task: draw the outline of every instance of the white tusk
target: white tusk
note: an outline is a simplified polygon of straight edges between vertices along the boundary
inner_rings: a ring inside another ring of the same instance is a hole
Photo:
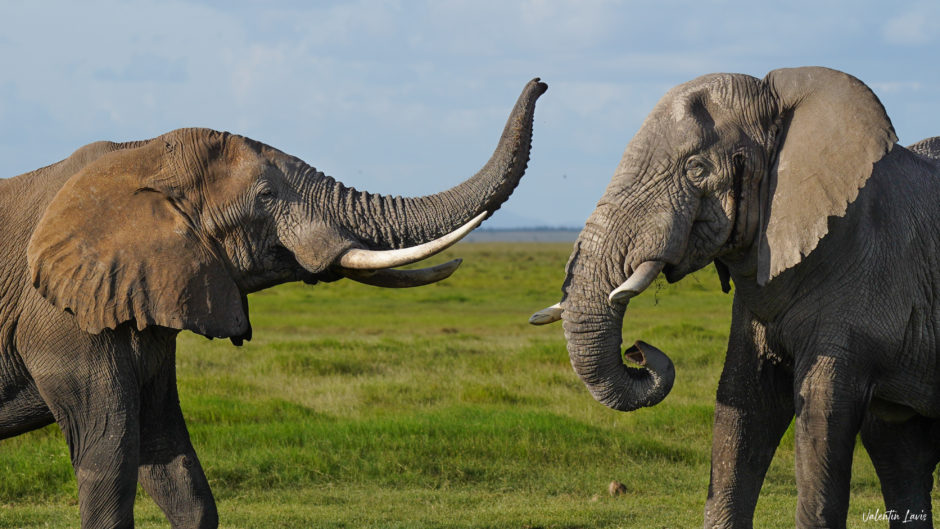
[[[626,304],[629,299],[644,291],[653,281],[664,268],[665,263],[661,261],[645,261],[638,266],[626,281],[611,292],[609,296],[609,303]]]
[[[462,259],[456,259],[433,267],[410,270],[385,269],[376,271],[340,269],[339,272],[344,276],[355,281],[369,285],[390,288],[407,288],[427,285],[447,278],[462,264]]]
[[[560,307],[561,303],[560,302],[536,312],[529,319],[529,323],[533,325],[543,325],[555,322],[562,318],[563,309]]]
[[[353,248],[344,253],[339,260],[339,266],[346,269],[359,270],[377,270],[401,266],[422,260],[446,249],[458,241],[479,225],[489,212],[483,212],[456,230],[432,241],[419,245],[402,249],[377,251]]]

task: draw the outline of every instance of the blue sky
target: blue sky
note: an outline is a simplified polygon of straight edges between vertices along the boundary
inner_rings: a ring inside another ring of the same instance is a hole
[[[509,111],[525,82],[538,75],[550,85],[537,108],[532,161],[526,176],[508,203],[484,227],[547,225],[580,227],[604,190],[625,147],[657,100],[672,86],[709,72],[742,72],[760,77],[780,66],[823,65],[847,71],[869,84],[883,101],[904,145],[940,133],[940,3],[933,1],[771,2],[705,1],[477,0],[431,1],[269,2],[245,0],[176,2],[174,1],[4,2],[0,15],[0,176],[13,176],[59,160],[91,141],[144,139],[184,126],[202,126],[239,133],[270,144],[359,189],[405,195],[429,194],[454,185],[480,168],[495,145]]]

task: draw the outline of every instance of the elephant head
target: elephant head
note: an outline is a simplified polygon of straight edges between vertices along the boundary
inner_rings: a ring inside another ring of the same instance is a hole
[[[43,214],[28,244],[27,261],[37,290],[59,308],[73,313],[80,328],[94,334],[134,319],[139,330],[152,325],[189,330],[211,337],[229,337],[237,344],[251,336],[246,294],[283,282],[301,280],[311,283],[348,277],[370,284],[395,287],[420,285],[446,278],[460,261],[416,272],[391,269],[429,256],[457,241],[500,207],[523,177],[529,156],[535,101],[548,87],[536,79],[527,84],[514,107],[493,156],[476,175],[449,190],[419,198],[390,197],[357,191],[334,180],[297,158],[245,137],[203,129],[180,129],[151,140],[118,144],[105,142],[89,145],[59,164],[75,166]]]
[[[629,144],[609,185],[579,236],[567,266],[562,302],[535,314],[531,321],[537,324],[563,319],[572,365],[597,400],[620,411],[658,404],[670,391],[675,373],[670,359],[654,348],[639,342],[624,355],[647,369],[625,367],[620,350],[622,322],[628,300],[649,286],[661,270],[672,283],[714,261],[726,292],[731,268],[736,282],[749,281],[758,289],[802,261],[827,233],[827,217],[843,215],[871,174],[873,166],[897,141],[882,104],[862,82],[844,73],[817,67],[772,70],[763,80],[740,74],[706,75],[670,90],[659,102]]]

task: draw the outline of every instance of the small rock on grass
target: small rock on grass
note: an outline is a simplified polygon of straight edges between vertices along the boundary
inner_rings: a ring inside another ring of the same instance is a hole
[[[614,480],[609,484],[608,489],[610,496],[614,497],[628,493],[627,492],[627,487],[622,483],[618,481]]]

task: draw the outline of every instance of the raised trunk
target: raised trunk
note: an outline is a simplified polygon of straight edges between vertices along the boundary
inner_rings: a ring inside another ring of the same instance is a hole
[[[626,358],[646,368],[632,368],[625,365],[620,349],[622,325],[626,304],[607,301],[611,290],[626,279],[618,259],[611,259],[610,250],[598,242],[607,240],[598,225],[589,220],[579,238],[568,266],[562,315],[570,360],[575,371],[586,385],[596,400],[616,410],[629,411],[657,404],[670,392],[675,375],[672,363],[664,354],[649,345],[639,342],[626,351]]]
[[[327,177],[324,183],[332,197],[321,202],[335,208],[329,212],[337,224],[345,227],[368,248],[381,250],[408,247],[428,242],[452,231],[484,212],[489,216],[508,198],[524,174],[529,158],[535,102],[548,87],[536,78],[528,83],[519,98],[507,122],[500,140],[491,158],[477,174],[451,189],[432,195],[415,198],[392,197],[359,191]]]

